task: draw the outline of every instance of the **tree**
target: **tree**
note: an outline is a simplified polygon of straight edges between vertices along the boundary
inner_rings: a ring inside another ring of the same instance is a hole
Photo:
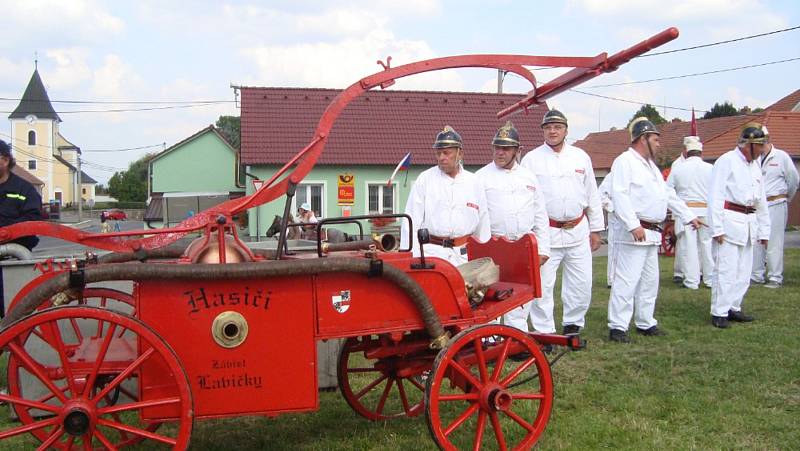
[[[656,108],[649,104],[645,104],[638,110],[628,122],[629,123],[634,119],[640,117],[647,117],[653,124],[658,125],[663,124],[667,122],[658,112]]]
[[[122,202],[144,202],[147,198],[147,182],[148,166],[149,160],[155,155],[151,154],[147,154],[136,161],[130,163],[128,170],[121,172],[115,172],[108,182],[108,191],[111,196]]]
[[[735,116],[741,114],[734,106],[732,103],[726,101],[723,104],[715,103],[713,107],[709,111],[705,113],[702,119],[709,119],[713,118],[731,116]]]
[[[215,125],[226,139],[230,145],[236,149],[240,148],[241,137],[240,117],[236,116],[220,116]]]

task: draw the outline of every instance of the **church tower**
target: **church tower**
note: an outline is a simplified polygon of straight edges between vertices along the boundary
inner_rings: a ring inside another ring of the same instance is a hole
[[[58,127],[61,120],[52,105],[37,69],[35,69],[18,106],[9,116],[11,124],[11,143],[17,164],[45,183],[41,194],[44,202],[55,199],[65,202],[70,202],[72,191],[69,186],[63,186],[62,179],[67,178],[70,174],[61,174],[67,169],[53,157],[57,154],[58,139],[59,135]]]

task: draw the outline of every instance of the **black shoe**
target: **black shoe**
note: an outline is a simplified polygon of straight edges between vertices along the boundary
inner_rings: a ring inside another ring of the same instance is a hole
[[[728,318],[719,316],[713,316],[712,314],[711,324],[715,327],[723,329],[731,327],[729,323]]]
[[[570,325],[565,325],[563,328],[563,335],[578,335],[580,332],[580,326],[572,324],[568,324]]]
[[[754,317],[747,315],[740,311],[729,310],[727,319],[730,321],[739,322],[750,322],[754,321]]]
[[[625,331],[617,329],[610,329],[609,340],[620,343],[630,343],[630,339]]]
[[[652,327],[645,329],[640,328],[636,328],[637,333],[642,335],[649,336],[665,336],[666,334],[667,333],[660,329],[656,326],[652,326]]]
[[[510,355],[508,358],[513,361],[518,362],[522,362],[527,360],[531,358],[531,354],[527,351],[523,351],[516,354]]]
[[[672,280],[674,281],[672,282],[679,284],[683,282],[684,278],[684,277],[676,275],[674,275]]]

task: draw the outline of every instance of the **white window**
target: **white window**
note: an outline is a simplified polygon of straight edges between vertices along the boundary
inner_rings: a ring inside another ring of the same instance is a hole
[[[28,161],[28,170],[36,170],[37,166],[37,161],[33,159],[32,159]]]
[[[369,214],[390,214],[395,212],[395,185],[387,185],[384,183],[376,183],[367,185],[368,193],[368,203],[367,210]]]
[[[304,203],[308,202],[315,214],[319,218],[323,218],[325,213],[323,207],[324,183],[304,183],[297,186],[296,194],[294,200],[293,212],[296,214],[298,207]]]

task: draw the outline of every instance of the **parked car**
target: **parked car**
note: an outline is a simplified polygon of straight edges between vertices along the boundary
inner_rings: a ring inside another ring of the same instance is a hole
[[[123,210],[119,209],[111,209],[104,212],[107,219],[114,220],[124,220],[128,219],[126,214]]]

